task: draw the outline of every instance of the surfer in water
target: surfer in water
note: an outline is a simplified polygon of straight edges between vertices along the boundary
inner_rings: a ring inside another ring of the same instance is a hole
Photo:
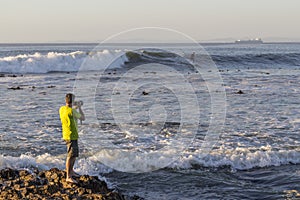
[[[75,106],[77,106],[79,110],[79,112],[74,108],[71,106],[75,104],[75,95],[70,93],[67,93],[65,99],[66,105],[60,107],[59,112],[62,125],[62,134],[67,146],[67,150],[66,169],[67,176],[66,177],[66,181],[72,183],[76,183],[78,182],[72,178],[75,177],[79,177],[79,174],[76,173],[73,168],[75,163],[76,157],[78,157],[79,152],[78,143],[78,133],[77,120],[85,120],[85,117],[80,104]]]
[[[193,52],[190,57],[190,59],[193,63],[195,60],[195,52]]]

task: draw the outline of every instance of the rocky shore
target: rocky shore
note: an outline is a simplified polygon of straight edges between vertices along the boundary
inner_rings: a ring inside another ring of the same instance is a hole
[[[142,199],[136,196],[131,198],[127,198],[119,192],[115,191],[108,188],[106,182],[99,180],[97,176],[82,175],[78,178],[74,178],[78,181],[78,184],[73,184],[65,182],[66,172],[55,168],[48,170],[44,171],[40,171],[36,169],[32,171],[22,170],[18,170],[8,168],[0,170],[0,199],[28,199],[32,200],[61,199],[65,200],[72,199],[103,199],[112,200],[135,199]]]

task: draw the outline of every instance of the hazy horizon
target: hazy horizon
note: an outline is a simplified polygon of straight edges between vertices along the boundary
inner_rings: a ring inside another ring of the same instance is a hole
[[[297,11],[300,6],[300,2],[296,0],[289,0],[285,1],[275,0],[254,0],[250,1],[230,0],[225,1],[215,0],[188,0],[184,1],[180,0],[167,1],[151,0],[153,1],[139,0],[122,1],[120,0],[111,1],[105,0],[103,1],[91,0],[85,2],[73,0],[57,1],[59,0],[45,1],[32,0],[22,1],[13,0],[9,1],[4,0],[0,2],[0,20],[1,24],[0,43],[98,43],[113,35],[126,30],[143,27],[159,27],[173,29],[188,35],[198,42],[233,42],[239,39],[261,38],[266,42],[300,42],[300,29],[297,25],[300,18],[300,13]],[[157,41],[175,42],[166,36],[148,34],[139,37],[141,38],[146,37]],[[125,37],[124,41],[131,42],[136,40]]]

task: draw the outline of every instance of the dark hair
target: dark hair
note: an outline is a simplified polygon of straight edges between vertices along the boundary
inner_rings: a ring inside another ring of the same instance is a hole
[[[65,99],[67,104],[72,104],[72,102],[75,97],[75,95],[71,93],[70,93],[66,94],[66,95]]]

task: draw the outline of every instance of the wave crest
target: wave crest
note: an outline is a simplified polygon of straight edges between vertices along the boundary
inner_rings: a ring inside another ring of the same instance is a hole
[[[98,70],[107,67],[112,59],[118,51],[103,50],[103,51],[92,52],[78,51],[71,52],[67,53],[51,52],[44,54],[37,52],[33,54],[21,54],[14,56],[9,56],[0,58],[0,72],[7,73],[38,73],[61,72],[74,72],[78,71],[81,65],[86,58],[92,61],[93,65],[88,66],[87,70]],[[117,63],[114,63],[113,67],[121,67],[127,60],[127,56],[122,56]]]
[[[207,157],[200,157],[201,153],[197,154],[197,151],[191,154],[184,156],[179,160],[171,165],[170,168],[189,169],[197,169],[203,167],[229,167],[235,170],[246,170],[254,168],[260,168],[274,166],[278,166],[290,164],[300,164],[300,152],[293,150],[272,150],[271,146],[267,146],[256,151],[252,152],[245,148],[239,148],[233,151],[229,151],[211,152]]]

